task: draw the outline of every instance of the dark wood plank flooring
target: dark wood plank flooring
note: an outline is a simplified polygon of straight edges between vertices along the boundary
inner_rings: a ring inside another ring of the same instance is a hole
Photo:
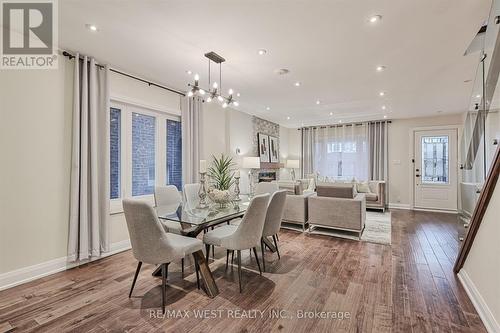
[[[458,250],[456,226],[456,215],[392,210],[392,246],[387,246],[282,230],[280,237],[281,260],[274,254],[266,251],[266,273],[259,277],[255,260],[247,251],[243,251],[243,294],[238,293],[237,269],[225,269],[225,250],[219,249],[210,265],[221,293],[212,300],[196,288],[196,281],[191,261],[186,260],[186,276],[181,278],[179,264],[170,264],[167,300],[168,316],[177,318],[159,318],[160,292],[159,279],[151,277],[153,266],[144,264],[131,300],[127,296],[136,265],[131,250],[67,271],[0,292],[0,332],[204,332],[432,332],[485,332],[485,328],[452,269]],[[336,312],[328,318],[296,318],[299,310]],[[330,318],[338,312],[346,312],[350,318]],[[215,310],[199,318],[201,310]]]

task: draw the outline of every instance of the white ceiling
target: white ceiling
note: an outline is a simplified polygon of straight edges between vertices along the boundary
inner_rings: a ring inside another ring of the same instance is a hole
[[[235,1],[199,1],[185,0],[169,1],[65,0],[59,2],[60,48],[88,54],[119,69],[184,91],[192,78],[185,71],[189,69],[200,74],[202,86],[207,86],[207,60],[203,54],[213,50],[226,58],[223,68],[223,89],[232,88],[241,93],[239,109],[279,123],[287,127],[362,120],[381,119],[384,114],[393,119],[461,112],[468,109],[479,54],[462,56],[487,16],[491,5],[491,0],[466,1],[440,0],[399,1],[395,0],[265,1],[261,0]],[[366,20],[373,14],[384,15],[378,24],[371,24]],[[291,73],[280,77],[273,70],[286,67]],[[89,23],[97,25],[100,31],[93,33],[84,26]],[[376,65],[387,65],[385,72],[375,72]],[[256,53],[261,47],[269,51],[263,57]],[[386,97],[378,97],[379,91],[386,91]],[[295,81],[301,81],[301,87],[294,87]],[[387,105],[387,111],[380,110],[382,105]]]

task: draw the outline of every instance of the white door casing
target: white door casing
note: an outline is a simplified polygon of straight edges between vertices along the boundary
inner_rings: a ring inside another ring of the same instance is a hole
[[[414,209],[425,209],[449,211],[457,211],[457,171],[458,167],[457,160],[457,129],[448,129],[418,130],[414,131],[414,168],[413,173],[414,183]]]

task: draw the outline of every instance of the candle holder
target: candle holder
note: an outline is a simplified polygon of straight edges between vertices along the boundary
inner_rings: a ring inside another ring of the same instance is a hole
[[[239,185],[240,177],[238,176],[236,177],[235,175],[235,186],[234,191],[235,197],[234,201],[241,201],[240,194],[240,190]]]
[[[201,209],[205,209],[209,207],[208,203],[207,202],[207,194],[206,187],[205,183],[206,183],[205,177],[206,173],[204,172],[200,172],[200,187],[198,193],[198,195],[200,199],[197,208]]]

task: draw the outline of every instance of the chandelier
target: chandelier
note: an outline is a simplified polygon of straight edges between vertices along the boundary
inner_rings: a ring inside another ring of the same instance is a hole
[[[221,94],[222,88],[222,71],[221,67],[223,62],[225,62],[225,59],[216,53],[212,51],[205,54],[205,57],[208,58],[208,83],[209,89],[202,89],[199,83],[201,77],[197,74],[195,74],[194,79],[194,84],[187,84],[190,88],[187,95],[189,97],[196,95],[204,96],[207,95],[205,101],[209,103],[215,100],[221,103],[223,108],[225,108],[231,105],[238,107],[239,103],[233,97],[234,93],[233,89],[229,89],[227,97]],[[211,79],[211,63],[213,62],[219,65],[219,84],[215,80],[212,84]],[[235,95],[239,98],[239,93]]]

